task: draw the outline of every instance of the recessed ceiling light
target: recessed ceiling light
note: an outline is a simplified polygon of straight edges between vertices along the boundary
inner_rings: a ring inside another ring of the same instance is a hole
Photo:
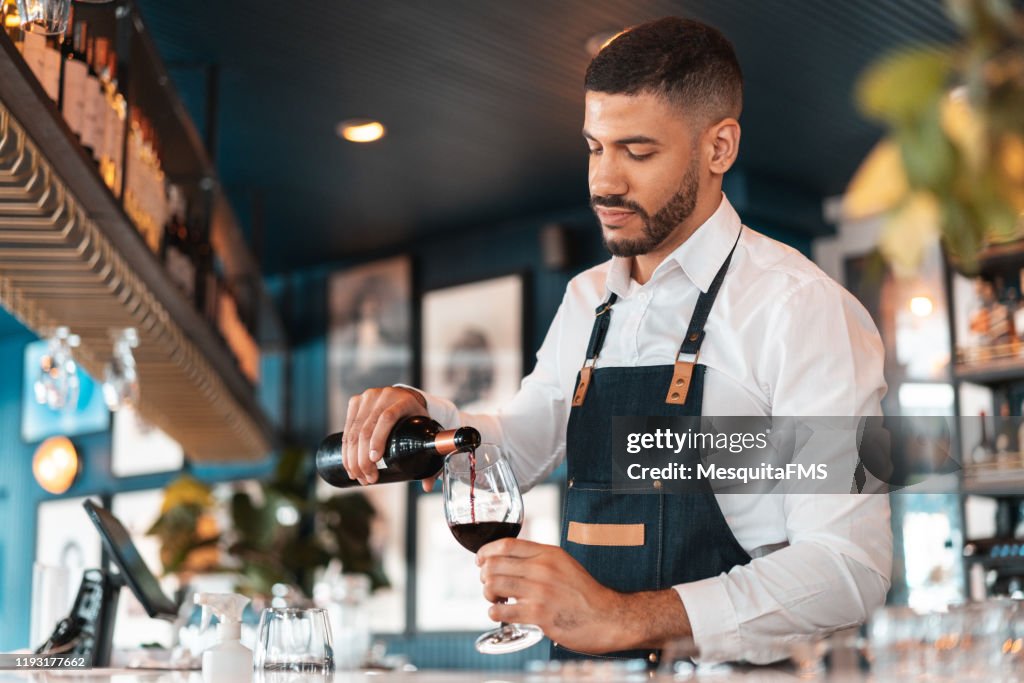
[[[381,139],[385,134],[386,130],[382,123],[369,119],[349,119],[338,124],[337,129],[338,134],[345,139],[351,142],[364,143],[372,142]]]
[[[605,47],[629,29],[615,29],[599,32],[594,34],[585,42],[585,48],[588,55],[593,58]]]

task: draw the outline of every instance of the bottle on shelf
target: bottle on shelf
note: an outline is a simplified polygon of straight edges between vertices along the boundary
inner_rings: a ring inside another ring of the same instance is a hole
[[[981,438],[971,451],[971,463],[976,466],[988,464],[992,462],[994,455],[994,447],[988,435],[986,413],[985,411],[980,411],[980,420]]]
[[[21,26],[21,21],[17,7],[16,0],[0,0],[0,21],[2,21],[2,29],[20,53],[23,53],[23,42],[24,38]]]
[[[187,228],[183,217],[187,211],[184,196],[179,187],[170,184],[168,192],[169,217],[164,228],[160,254],[166,270],[171,279],[191,301],[195,295],[196,269],[191,253]]]
[[[89,68],[86,59],[86,47],[89,29],[87,22],[82,17],[74,17],[74,23],[68,25],[71,35],[70,44],[66,38],[63,50],[64,58],[63,81],[61,97],[62,113],[69,129],[81,140],[82,138],[87,81]]]
[[[105,46],[106,56],[99,71],[103,92],[104,107],[102,109],[104,135],[102,140],[98,162],[101,176],[116,197],[120,195],[121,184],[123,172],[123,153],[127,102],[118,89],[117,72],[117,59],[116,50],[110,49],[109,42]]]
[[[132,108],[125,165],[125,186],[124,209],[147,244],[157,254],[160,250],[161,238],[171,213],[168,207],[167,185],[165,175],[162,169],[153,128],[147,117],[137,108]]]
[[[995,453],[995,460],[1000,468],[1013,468],[1017,459],[1016,432],[1013,428],[1013,421],[1010,416],[1010,407],[1008,401],[1001,401],[999,409],[999,415],[995,422],[995,437],[994,441]]]
[[[23,41],[21,47],[22,56],[49,97],[56,102],[59,97],[61,73],[61,37],[56,35],[45,35],[29,29],[23,31]]]
[[[109,40],[95,35],[89,35],[86,44],[86,60],[87,70],[83,96],[81,142],[86,151],[95,162],[99,162],[105,136],[106,114],[105,116],[106,101],[97,66],[101,60],[105,61],[109,52]]]
[[[395,425],[388,437],[383,457],[377,464],[379,471],[377,483],[404,482],[429,478],[439,473],[448,454],[461,451],[473,451],[481,444],[481,437],[478,431],[472,427],[444,430],[440,424],[426,416],[414,416],[406,418]],[[316,456],[317,472],[326,482],[336,487],[343,488],[359,485],[357,481],[348,476],[342,461],[342,431],[328,436],[319,445]]]

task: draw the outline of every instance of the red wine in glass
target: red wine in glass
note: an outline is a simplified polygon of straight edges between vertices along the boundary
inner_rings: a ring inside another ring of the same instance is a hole
[[[442,478],[445,514],[448,525],[458,542],[473,553],[489,543],[504,538],[515,538],[522,528],[524,510],[520,491],[510,466],[497,447],[492,444],[482,444],[473,452],[454,452],[446,458]],[[534,645],[542,639],[543,634],[537,626],[502,623],[500,627],[481,635],[476,642],[476,649],[485,654],[500,654],[518,651]]]
[[[504,538],[517,538],[522,526],[520,523],[500,522],[472,522],[464,524],[455,524],[450,526],[451,532],[462,546],[475,553],[488,543]]]

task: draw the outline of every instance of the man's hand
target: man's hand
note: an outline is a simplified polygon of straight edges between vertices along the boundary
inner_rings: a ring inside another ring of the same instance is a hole
[[[363,485],[375,483],[378,478],[377,462],[383,457],[388,435],[396,424],[405,417],[426,414],[426,401],[418,392],[402,387],[370,388],[349,400],[343,438],[342,455],[343,463],[348,475]]]
[[[496,621],[536,624],[552,640],[569,649],[592,654],[647,647],[657,647],[670,638],[690,635],[690,624],[681,600],[674,589],[626,594],[609,589],[597,582],[580,564],[561,548],[517,539],[503,539],[484,546],[477,554],[485,596],[492,603],[504,598],[515,598],[515,604],[493,604],[489,611],[490,618]]]

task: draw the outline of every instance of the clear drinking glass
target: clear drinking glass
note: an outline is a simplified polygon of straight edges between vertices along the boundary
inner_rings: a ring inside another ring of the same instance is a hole
[[[450,529],[460,544],[475,553],[486,544],[502,538],[517,536],[523,523],[523,504],[518,485],[509,465],[498,447],[492,444],[483,444],[474,452],[455,452],[446,458],[442,478],[445,515]],[[477,651],[486,654],[501,654],[515,652],[534,645],[542,639],[543,632],[536,626],[502,623],[499,627],[480,636],[475,643]]]
[[[71,0],[17,0],[16,3],[23,28],[35,32],[50,35],[62,34],[67,30]]]
[[[34,385],[34,391],[37,402],[54,410],[73,410],[77,405],[80,388],[80,378],[73,350],[80,345],[80,336],[71,333],[69,328],[62,326],[57,328],[49,339],[46,353],[41,358],[38,378]]]
[[[332,639],[326,611],[322,609],[268,608],[263,611],[260,619],[254,656],[254,670],[258,680],[268,683],[288,683],[292,681],[328,680],[333,677],[334,667]]]
[[[876,675],[900,677],[915,676],[922,672],[923,654],[922,642],[925,637],[925,621],[919,614],[909,607],[883,607],[874,612],[869,627],[870,655],[872,670]]]

